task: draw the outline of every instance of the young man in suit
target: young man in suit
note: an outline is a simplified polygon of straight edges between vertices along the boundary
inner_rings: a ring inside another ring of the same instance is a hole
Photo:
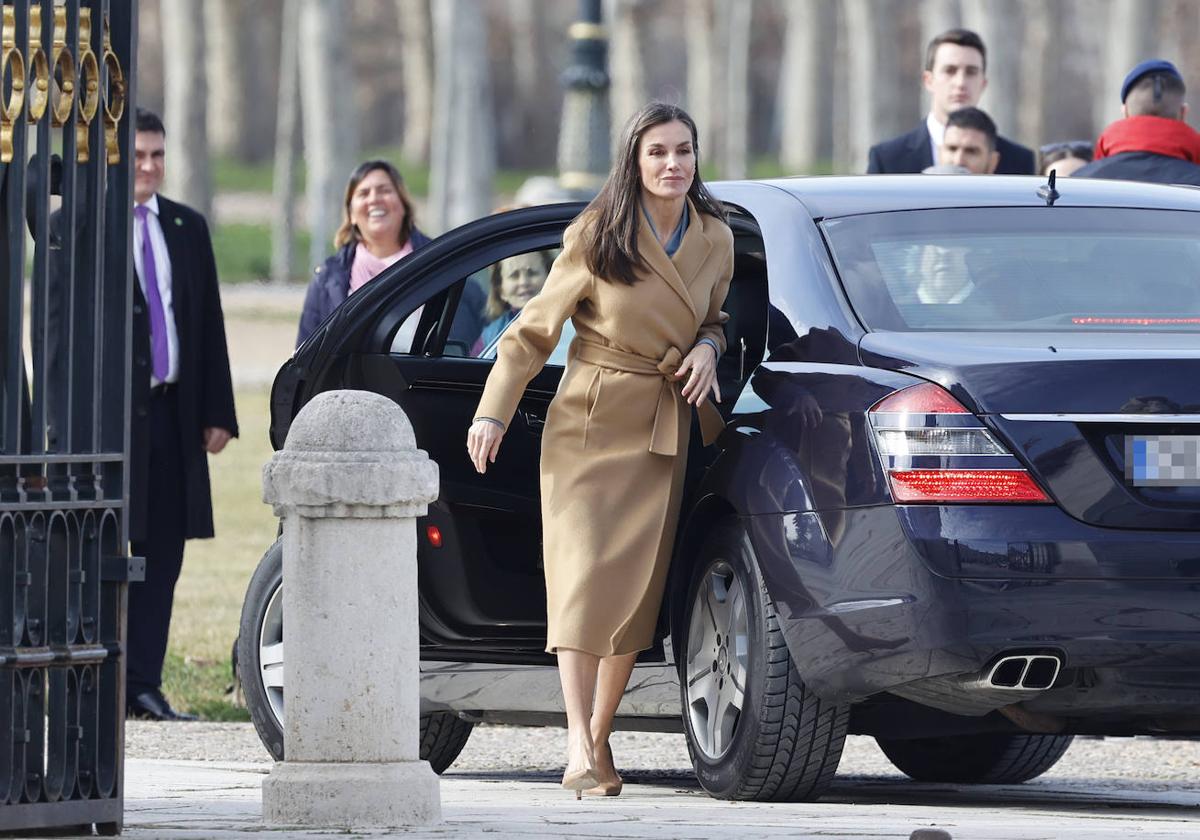
[[[953,29],[939,35],[930,42],[926,56],[926,66],[922,76],[923,83],[931,98],[931,109],[925,120],[911,132],[873,146],[869,153],[868,174],[919,173],[935,163],[950,112],[963,108],[976,106],[986,87],[986,49],[980,36],[966,29]],[[1035,158],[1032,150],[998,136],[996,143],[999,159],[996,174],[1035,174]]]
[[[207,225],[201,213],[158,195],[165,173],[165,129],[156,114],[138,108],[135,140],[134,233],[133,375],[129,479],[130,489],[129,526],[132,552],[146,559],[145,581],[128,586],[127,716],[166,720],[192,719],[172,709],[160,690],[175,586],[181,568],[185,539],[213,537],[213,527],[207,456],[221,451],[237,431],[230,370],[213,249]]]

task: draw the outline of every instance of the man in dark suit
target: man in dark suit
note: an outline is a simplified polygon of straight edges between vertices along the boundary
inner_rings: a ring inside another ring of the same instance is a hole
[[[201,213],[158,195],[165,171],[165,130],[159,117],[140,108],[136,116],[135,165],[133,351],[129,526],[132,552],[146,559],[145,582],[130,584],[128,602],[127,715],[164,720],[191,719],[171,708],[160,689],[176,580],[180,574],[185,539],[213,537],[213,526],[207,456],[219,453],[237,432],[230,370],[214,256],[207,224]]]
[[[931,96],[931,109],[925,120],[911,132],[873,146],[869,151],[868,174],[919,173],[935,163],[950,112],[966,107],[975,107],[987,85],[986,70],[986,49],[980,36],[966,29],[953,29],[939,35],[930,42],[926,56],[926,66],[922,76],[924,86]],[[996,146],[1000,158],[995,174],[1035,174],[1034,151],[998,136]]]

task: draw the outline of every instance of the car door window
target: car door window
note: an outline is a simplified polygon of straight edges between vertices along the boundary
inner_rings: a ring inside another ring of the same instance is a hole
[[[563,326],[559,341],[547,360],[546,365],[565,366],[567,361],[567,353],[571,342],[575,335],[573,324],[569,319]],[[478,357],[486,359],[495,359],[498,342],[512,323],[504,326],[504,331],[497,334],[493,340],[481,350]]]
[[[525,305],[543,288],[558,249],[539,249],[514,253],[481,268],[441,291],[403,318],[391,341],[390,352],[394,354],[428,353],[435,346],[441,346],[441,355],[451,357],[494,358],[494,348],[500,337],[516,319]],[[565,360],[565,343],[560,354],[564,360],[550,363],[564,364]]]

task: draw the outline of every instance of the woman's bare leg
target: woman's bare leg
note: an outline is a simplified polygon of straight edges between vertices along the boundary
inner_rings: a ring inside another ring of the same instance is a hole
[[[603,787],[620,785],[621,779],[616,769],[609,742],[614,717],[630,678],[637,654],[631,653],[600,658],[598,670],[596,697],[590,720],[590,732],[594,747],[599,784]]]
[[[568,724],[568,757],[565,776],[595,766],[594,748],[589,726],[592,717],[593,699],[595,694],[600,657],[578,650],[559,648],[557,652],[559,672]]]

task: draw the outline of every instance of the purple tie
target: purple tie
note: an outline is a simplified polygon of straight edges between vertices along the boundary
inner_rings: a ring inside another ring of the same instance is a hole
[[[169,370],[169,354],[165,312],[159,287],[153,248],[148,223],[149,208],[144,205],[135,206],[135,214],[142,227],[142,265],[144,277],[146,297],[149,308],[153,375],[161,382],[166,380]]]

